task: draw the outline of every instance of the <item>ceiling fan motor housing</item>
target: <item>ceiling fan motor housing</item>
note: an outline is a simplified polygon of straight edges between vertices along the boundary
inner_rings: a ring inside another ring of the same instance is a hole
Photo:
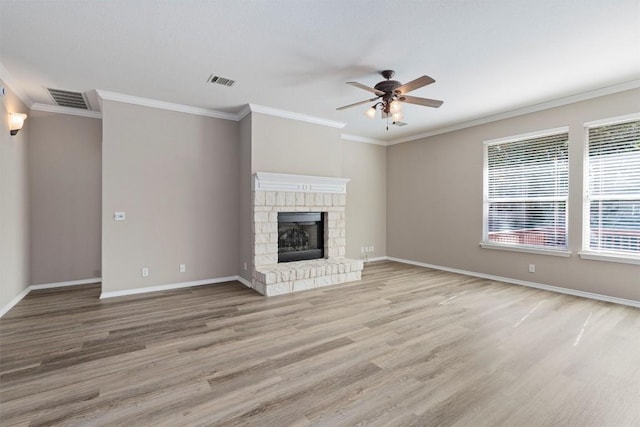
[[[384,92],[384,95],[380,95],[384,103],[383,106],[383,111],[389,114],[389,107],[391,102],[397,98],[395,92],[396,89],[403,85],[398,81],[394,80],[390,80],[395,74],[395,70],[385,70],[380,73],[386,80],[380,82],[374,86],[374,89]]]

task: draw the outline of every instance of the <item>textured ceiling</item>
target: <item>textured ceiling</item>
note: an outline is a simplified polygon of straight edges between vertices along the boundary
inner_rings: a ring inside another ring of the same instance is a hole
[[[343,133],[389,141],[524,107],[611,86],[637,81],[640,77],[640,0],[453,0],[447,1],[375,0],[251,0],[195,1],[191,0],[29,1],[0,0],[0,60],[8,76],[34,103],[53,104],[45,87],[85,92],[98,89],[236,114],[249,103],[347,123]],[[437,81],[410,94],[446,101],[440,109],[406,105],[403,114],[408,126],[385,129],[384,121],[365,118],[366,105],[338,112],[335,107],[371,98],[370,93],[344,84],[348,81],[356,81],[372,86],[382,79],[376,72],[390,68],[397,70],[395,78],[404,83],[426,73]],[[211,73],[238,81],[232,88],[205,82]]]

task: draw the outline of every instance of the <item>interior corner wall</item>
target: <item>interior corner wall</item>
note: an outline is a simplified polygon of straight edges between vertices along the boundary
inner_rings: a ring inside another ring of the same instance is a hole
[[[31,284],[42,284],[99,278],[101,267],[101,152],[102,124],[100,119],[36,111],[32,111],[29,118],[30,138],[28,147],[30,210],[30,270]]]
[[[387,248],[389,256],[440,266],[572,289],[620,298],[640,301],[640,266],[634,265],[581,259],[577,253],[581,250],[582,226],[582,196],[584,137],[584,123],[591,121],[640,112],[640,88],[533,113],[388,147],[387,168]],[[480,248],[483,224],[483,141],[553,128],[569,125],[570,187],[568,214],[570,258],[486,249]],[[528,264],[536,264],[536,273],[528,273]]]
[[[29,267],[29,199],[27,149],[30,137],[30,121],[28,117],[23,128],[14,136],[10,136],[8,117],[9,112],[30,114],[26,107],[9,88],[4,85],[6,92],[0,104],[0,310],[7,308],[30,286]]]
[[[102,292],[105,293],[230,277],[238,274],[239,234],[239,182],[238,177],[239,151],[238,122],[103,100],[102,187]],[[125,212],[125,221],[113,221],[116,210]],[[142,267],[149,268],[149,277],[141,277]],[[179,264],[186,264],[186,273],[179,272]]]
[[[386,183],[386,155],[387,148],[383,146],[351,141],[342,140],[342,177],[349,178],[346,210],[347,234],[346,257],[358,259],[363,257],[362,247],[372,247],[373,251],[367,254],[368,259],[386,256],[386,217],[386,196],[387,192]]]
[[[252,124],[252,115],[248,114],[239,122],[239,147],[240,151],[239,168],[239,220],[240,220],[239,233],[240,240],[239,249],[240,249],[238,270],[240,276],[250,282],[252,281],[253,261],[253,235],[252,230],[253,226],[252,209],[253,211],[252,198],[252,177],[251,166],[252,158],[251,154],[252,134],[251,126]]]

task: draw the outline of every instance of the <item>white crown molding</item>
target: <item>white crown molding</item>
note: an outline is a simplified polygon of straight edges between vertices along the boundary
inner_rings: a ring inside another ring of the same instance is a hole
[[[569,96],[538,104],[488,116],[482,117],[474,120],[463,122],[446,127],[427,132],[390,141],[387,145],[394,145],[412,141],[467,128],[532,113],[591,99],[599,97],[613,94],[633,89],[640,88],[640,79],[616,85],[598,89],[575,95]]]
[[[342,128],[346,126],[347,123],[335,121],[313,116],[297,113],[279,109],[252,104],[249,104],[250,111],[263,114],[284,118],[317,124],[337,128]]]
[[[0,78],[4,84],[8,86],[11,90],[21,101],[29,110],[34,103],[26,94],[16,83],[8,71],[0,61]]]
[[[102,106],[102,100],[107,100],[131,104],[178,112],[227,120],[238,121],[238,115],[202,108],[145,98],[107,91],[101,90],[96,90]]]
[[[39,103],[35,103],[31,106],[31,110],[71,115],[91,118],[102,119],[102,113],[95,111],[78,109],[76,108],[64,107],[56,105],[43,104]]]
[[[237,120],[239,121],[241,120],[251,113],[251,108],[249,104],[246,104],[237,114]]]
[[[304,192],[325,193],[346,194],[346,184],[351,180],[347,178],[324,177],[301,175],[256,172],[254,176],[252,188],[253,191],[283,191]]]
[[[357,136],[358,135],[342,134],[341,135],[341,139],[346,140],[364,143],[385,146],[389,145],[388,144],[387,142],[370,138]]]
[[[566,288],[543,284],[504,277],[487,274],[447,267],[393,257],[384,257],[385,259],[406,264],[450,272],[502,282],[529,287],[559,293],[566,294],[596,300],[609,302],[624,305],[640,308],[640,301],[633,300],[615,297],[599,294]]]
[[[106,292],[101,292],[100,299],[124,296],[145,293],[178,289],[213,284],[235,281],[239,281],[239,276],[231,276],[216,278],[193,281],[169,284],[148,287],[140,288],[136,288],[118,291]]]

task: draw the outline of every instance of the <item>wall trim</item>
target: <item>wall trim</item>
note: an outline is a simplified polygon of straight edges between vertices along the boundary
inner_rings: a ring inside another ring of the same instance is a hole
[[[239,281],[239,276],[235,275],[236,276],[230,276],[192,281],[176,283],[140,288],[127,289],[119,291],[101,292],[100,299],[102,299],[132,295],[153,292],[179,289],[198,286],[234,281]]]
[[[346,126],[346,123],[303,114],[259,105],[249,103],[250,111],[263,114],[295,120],[317,124],[337,128],[342,128]]]
[[[25,289],[6,305],[0,309],[0,317],[4,316],[10,309],[18,303],[32,291],[35,290],[48,289],[53,288],[70,286],[88,284],[97,283],[101,282],[101,278],[93,278],[91,279],[86,279],[71,281],[59,282],[42,284],[32,285],[29,286]]]
[[[31,105],[31,110],[71,115],[91,118],[102,119],[102,113],[97,111],[85,110],[76,108],[64,107],[56,105],[52,105],[39,103],[35,103]]]
[[[604,125],[611,125],[633,121],[640,119],[640,113],[633,113],[624,115],[601,119],[586,122],[582,125],[586,128],[596,127]]]
[[[248,280],[241,276],[237,276],[237,279],[235,279],[247,287],[253,289],[252,283]]]
[[[102,90],[96,90],[100,100],[107,100],[131,104],[178,112],[235,121],[239,120],[236,114],[229,113],[203,108],[168,102],[118,93]]]
[[[31,290],[30,287],[28,287],[25,289],[3,307],[0,310],[0,318],[4,316],[7,312],[23,299]]]
[[[237,120],[239,121],[241,120],[251,113],[251,108],[249,104],[246,104],[237,114]]]
[[[621,263],[625,264],[640,265],[640,258],[622,255],[623,254],[615,254],[603,252],[579,251],[578,254],[581,259],[600,261]]]
[[[542,255],[565,257],[568,258],[572,256],[572,252],[568,250],[558,250],[541,247],[540,248],[531,246],[519,246],[503,244],[488,242],[482,242],[478,245],[482,248],[487,249],[507,251],[513,252],[528,253]]]
[[[357,135],[345,134],[341,134],[341,139],[346,140],[364,143],[372,144],[376,145],[387,146],[388,144],[387,142],[370,138],[358,136]]]
[[[56,282],[41,284],[30,285],[30,290],[34,290],[56,288],[61,287],[82,285],[86,284],[90,284],[101,283],[102,278],[98,277],[99,278],[92,278],[79,280],[69,281]]]
[[[480,125],[549,109],[612,94],[622,92],[628,90],[640,88],[640,79],[627,82],[590,91],[528,106],[495,114],[437,129],[423,133],[393,140],[388,142],[387,145],[394,145],[412,141]]]
[[[543,284],[487,274],[447,267],[410,260],[386,256],[385,259],[391,261],[439,270],[492,280],[539,289],[559,293],[571,295],[585,298],[613,303],[640,308],[640,301],[633,300],[609,296],[600,294]]]
[[[252,186],[252,191],[285,191],[302,192],[346,194],[346,184],[351,180],[347,178],[324,177],[318,176],[257,172],[253,175]]]

